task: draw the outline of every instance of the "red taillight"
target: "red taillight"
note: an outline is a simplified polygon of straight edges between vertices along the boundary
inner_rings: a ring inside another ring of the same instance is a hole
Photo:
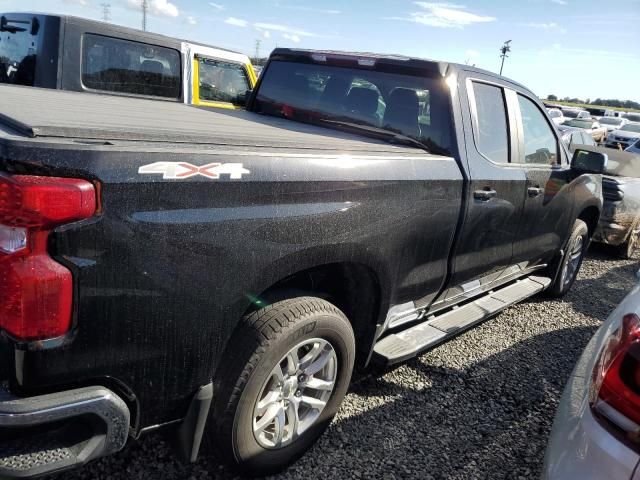
[[[0,174],[0,328],[19,340],[36,340],[61,336],[69,330],[71,322],[72,298],[72,276],[69,270],[52,259],[47,252],[47,242],[50,231],[58,225],[92,217],[96,209],[96,196],[94,186],[85,180],[64,178]]]
[[[597,362],[593,372],[592,395],[591,399],[592,407],[599,413],[613,423],[635,437],[640,431],[640,318],[635,314],[627,314],[622,318],[622,323],[618,329],[609,339]]]

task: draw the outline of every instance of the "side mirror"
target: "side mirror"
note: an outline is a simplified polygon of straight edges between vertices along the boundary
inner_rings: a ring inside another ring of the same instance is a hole
[[[586,150],[576,149],[572,157],[571,166],[572,170],[580,174],[587,173],[602,174],[604,171],[608,162],[608,155],[600,152],[595,152]]]

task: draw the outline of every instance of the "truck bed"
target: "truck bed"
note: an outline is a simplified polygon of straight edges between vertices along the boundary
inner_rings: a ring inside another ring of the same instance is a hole
[[[132,142],[153,142],[159,147],[164,144],[219,145],[245,147],[279,147],[309,150],[322,150],[378,153],[421,153],[419,149],[403,146],[395,146],[378,140],[278,118],[265,116],[245,111],[218,111],[190,106],[174,102],[142,99],[111,95],[87,95],[83,93],[27,87],[1,85],[0,90],[0,127],[0,137],[45,137],[50,140],[67,143],[74,139]]]

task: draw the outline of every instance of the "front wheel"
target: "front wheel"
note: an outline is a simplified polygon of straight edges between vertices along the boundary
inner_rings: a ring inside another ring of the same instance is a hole
[[[278,472],[303,455],[325,430],[338,410],[349,385],[355,357],[355,343],[353,331],[347,319],[339,309],[325,300],[313,297],[301,297],[278,302],[247,315],[243,320],[231,339],[217,379],[217,393],[209,433],[221,461],[249,475],[263,475]]]
[[[588,228],[585,222],[579,219],[575,221],[573,229],[568,241],[563,255],[560,261],[559,270],[554,281],[547,291],[551,296],[558,297],[564,296],[571,288],[577,276],[590,241],[589,236]]]

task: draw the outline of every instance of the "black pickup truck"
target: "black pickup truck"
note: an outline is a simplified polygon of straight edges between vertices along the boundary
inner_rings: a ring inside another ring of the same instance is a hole
[[[0,347],[0,478],[25,478],[64,470],[121,450],[127,441],[162,428],[172,435],[185,458],[194,461],[205,436],[220,460],[250,475],[279,471],[303,454],[326,429],[346,393],[354,365],[395,365],[439,344],[510,305],[543,290],[558,296],[567,292],[574,280],[602,209],[601,178],[607,155],[577,150],[571,160],[543,106],[528,89],[496,75],[466,66],[401,57],[284,50],[275,50],[245,111],[214,112],[175,103],[0,85]]]

